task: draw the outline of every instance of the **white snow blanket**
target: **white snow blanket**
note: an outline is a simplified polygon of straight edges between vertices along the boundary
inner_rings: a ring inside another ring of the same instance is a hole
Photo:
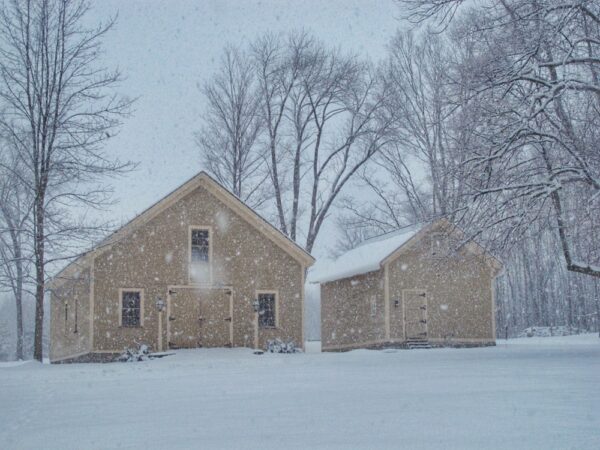
[[[4,449],[105,449],[120,448],[183,449],[188,448],[221,449],[596,449],[600,448],[600,340],[595,334],[568,337],[519,339],[499,342],[498,347],[467,349],[356,351],[345,353],[267,354],[256,356],[248,349],[187,350],[161,359],[134,363],[43,365],[36,363],[0,365],[0,447]]]

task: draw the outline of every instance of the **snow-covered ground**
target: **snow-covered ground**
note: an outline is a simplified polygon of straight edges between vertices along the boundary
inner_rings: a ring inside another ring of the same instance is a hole
[[[8,449],[28,448],[85,449],[129,448],[267,448],[452,449],[600,449],[600,341],[596,334],[555,338],[526,338],[499,342],[498,347],[473,349],[354,351],[346,353],[268,354],[258,356],[246,349],[226,349],[179,351],[176,355],[157,360],[134,363],[47,365],[33,363],[0,365],[0,447]]]

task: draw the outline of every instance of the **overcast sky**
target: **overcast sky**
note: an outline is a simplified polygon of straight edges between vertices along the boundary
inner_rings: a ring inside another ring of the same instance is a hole
[[[194,144],[193,133],[200,127],[204,106],[200,88],[216,69],[224,45],[229,42],[240,43],[253,40],[256,36],[267,31],[276,32],[305,28],[327,42],[363,54],[376,61],[384,57],[386,44],[400,25],[398,5],[392,0],[286,1],[224,1],[220,0],[118,1],[97,0],[89,20],[96,23],[118,13],[118,24],[106,37],[104,47],[107,67],[119,67],[127,79],[120,89],[129,96],[138,97],[133,115],[126,120],[119,135],[108,142],[108,150],[123,159],[139,161],[139,169],[125,179],[115,181],[116,197],[121,202],[109,211],[111,218],[121,221],[129,219],[158,200],[202,169],[198,151]],[[314,256],[321,256],[317,249]]]

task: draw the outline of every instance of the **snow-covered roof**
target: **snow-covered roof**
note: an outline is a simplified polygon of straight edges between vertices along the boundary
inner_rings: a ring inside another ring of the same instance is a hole
[[[410,239],[419,231],[424,227],[424,224],[419,224],[404,228],[394,232],[368,239],[358,246],[339,256],[336,260],[332,261],[320,270],[316,269],[310,276],[310,281],[317,283],[325,283],[366,273],[378,270],[380,269],[382,261]]]

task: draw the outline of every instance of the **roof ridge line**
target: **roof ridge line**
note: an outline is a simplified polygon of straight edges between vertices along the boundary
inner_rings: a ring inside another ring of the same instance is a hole
[[[396,229],[387,232],[372,236],[366,239],[354,248],[357,248],[367,243],[371,242],[375,242],[380,239],[398,232],[402,231],[406,231],[411,228],[415,227],[419,225],[426,225],[431,221],[422,221],[418,222],[415,222],[409,225],[406,225]]]

